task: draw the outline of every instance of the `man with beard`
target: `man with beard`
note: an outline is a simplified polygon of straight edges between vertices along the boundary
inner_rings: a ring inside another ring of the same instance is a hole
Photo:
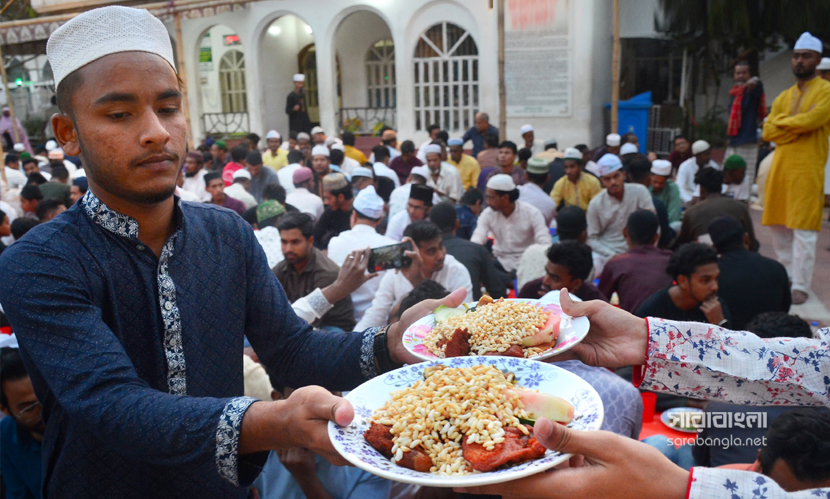
[[[201,152],[197,151],[192,151],[187,153],[184,164],[185,176],[182,188],[183,189],[192,193],[199,197],[202,202],[209,202],[211,199],[211,195],[206,189],[205,176],[208,172],[204,167],[204,158]]]
[[[31,380],[23,364],[19,349],[7,347],[0,350],[0,409],[7,417],[0,419],[0,471],[5,485],[7,498],[41,498],[41,444],[46,426],[41,418],[41,405],[36,398]]]

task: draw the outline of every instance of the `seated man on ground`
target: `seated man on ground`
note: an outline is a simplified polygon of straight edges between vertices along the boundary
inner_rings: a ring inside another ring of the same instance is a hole
[[[389,219],[386,232],[386,236],[397,242],[401,241],[406,228],[414,222],[425,220],[432,208],[435,194],[433,188],[426,185],[412,183],[409,192],[409,198],[406,205],[406,209],[396,214]]]
[[[607,262],[599,279],[599,290],[606,296],[610,297],[615,291],[618,295],[620,308],[633,314],[644,300],[659,290],[671,285],[672,281],[665,271],[672,254],[670,251],[657,248],[659,221],[654,213],[647,210],[637,210],[629,216],[624,232],[629,248],[627,252],[615,256]]]
[[[319,220],[324,211],[324,204],[322,200],[318,195],[314,193],[313,180],[314,176],[313,171],[307,167],[300,167],[295,169],[292,175],[293,190],[286,197],[286,202],[296,207],[299,211],[309,214],[315,221]]]
[[[544,192],[542,186],[547,182],[550,177],[547,164],[542,158],[529,158],[527,166],[527,183],[523,185],[519,186],[520,195],[519,199],[537,208],[543,215],[547,226],[551,226],[556,214],[557,206],[548,194]]]
[[[315,247],[321,250],[327,249],[330,240],[351,227],[350,223],[353,200],[353,191],[346,176],[338,172],[334,172],[323,177],[321,181],[325,210],[314,226]]]
[[[675,232],[679,231],[681,226],[682,213],[681,211],[682,207],[678,185],[671,179],[672,165],[668,160],[658,160],[652,162],[651,171],[651,181],[649,189],[653,196],[663,202],[666,206],[669,225]]]
[[[553,243],[574,240],[584,245],[587,239],[587,225],[585,212],[577,206],[566,206],[557,212],[556,221],[556,234],[552,237]],[[522,254],[517,271],[517,281],[519,290],[528,282],[545,276],[546,255],[551,244],[531,244]],[[593,280],[590,276],[588,280]]]
[[[249,192],[251,184],[251,174],[247,170],[244,169],[238,170],[233,174],[233,185],[224,188],[225,194],[242,202],[245,206],[246,210],[250,209],[258,205],[257,200]]]
[[[220,173],[216,172],[212,172],[205,175],[206,191],[211,194],[211,199],[210,203],[230,209],[242,216],[246,210],[244,203],[224,193],[225,183]]]
[[[464,302],[472,301],[472,286],[468,270],[452,256],[447,254],[440,229],[434,224],[425,219],[408,225],[404,233],[404,242],[411,241],[413,245],[413,251],[404,253],[412,259],[411,266],[392,272],[387,272],[381,280],[378,290],[370,306],[354,330],[362,330],[387,324],[393,307],[401,298],[424,280],[432,279],[449,290],[464,288],[468,291]]]
[[[484,207],[484,196],[482,192],[475,187],[470,187],[464,193],[460,201],[455,208],[459,224],[456,235],[462,239],[469,240],[476,228],[478,219]]]
[[[282,216],[286,211],[285,207],[276,200],[268,200],[259,205],[256,209],[256,217],[258,230],[253,233],[265,252],[269,267],[273,270],[284,258],[282,252],[282,245],[279,232],[277,225]]]
[[[607,302],[608,300],[588,279],[593,264],[591,252],[589,247],[576,241],[567,241],[553,244],[547,252],[546,276],[529,282],[522,287],[518,295],[519,298],[530,298],[537,299],[553,291],[557,292],[563,288],[567,288],[570,293],[585,301],[592,300],[601,300]]]
[[[583,154],[575,148],[569,148],[565,150],[564,163],[565,176],[556,181],[550,194],[552,199],[558,208],[565,206],[577,206],[583,210],[587,210],[590,201],[603,189],[597,178],[583,172]]]

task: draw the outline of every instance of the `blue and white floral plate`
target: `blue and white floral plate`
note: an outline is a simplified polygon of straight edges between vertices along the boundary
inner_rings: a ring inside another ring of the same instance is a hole
[[[330,438],[336,450],[355,466],[384,478],[406,483],[437,487],[457,487],[478,486],[510,481],[538,473],[566,461],[570,455],[549,450],[542,458],[492,472],[478,472],[461,476],[447,476],[415,471],[396,465],[372,448],[362,436],[369,427],[371,415],[391,398],[390,393],[410,386],[417,380],[423,379],[423,372],[428,367],[441,364],[453,367],[468,367],[484,364],[494,365],[500,370],[513,372],[520,386],[559,396],[571,402],[575,407],[575,418],[568,426],[574,429],[585,431],[600,430],[604,416],[604,409],[600,397],[593,387],[576,375],[550,364],[519,358],[488,357],[463,357],[437,360],[404,367],[369,380],[345,396],[353,405],[355,410],[355,419],[348,427],[342,427],[330,421],[328,428]]]

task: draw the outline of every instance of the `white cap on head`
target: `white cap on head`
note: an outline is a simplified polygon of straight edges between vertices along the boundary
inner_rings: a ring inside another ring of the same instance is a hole
[[[25,151],[25,147],[24,144],[20,143],[15,143],[13,147],[13,150],[16,152],[20,153]]]
[[[826,71],[830,70],[830,57],[826,57],[822,58],[819,64],[816,69],[822,71]]]
[[[375,178],[372,170],[366,167],[358,167],[353,170],[351,174],[352,178],[358,177]]]
[[[662,176],[670,176],[672,169],[672,163],[667,160],[657,159],[652,162],[651,173]]]
[[[526,133],[534,131],[533,127],[529,124],[524,124],[526,125],[521,126],[520,132],[522,136],[523,135]]]
[[[45,148],[47,152],[59,148],[59,147],[58,143],[54,140],[50,140],[46,142],[45,147]]]
[[[311,157],[321,155],[327,157],[329,157],[330,153],[329,149],[326,146],[322,145],[317,145],[312,148],[311,153]]]
[[[175,72],[176,68],[169,33],[162,22],[151,14],[147,10],[121,6],[107,6],[82,13],[67,22],[52,33],[47,42],[46,52],[53,74],[56,89],[62,80],[78,69],[107,55],[124,52],[145,52],[155,54],[163,58]]]
[[[571,159],[580,160],[580,162],[583,158],[583,155],[578,149],[574,148],[566,148],[565,152],[564,153],[564,159]]]
[[[330,147],[331,150],[337,150],[344,151],[345,153],[345,148],[342,142],[335,141]]]
[[[621,146],[620,153],[620,155],[623,155],[636,153],[639,151],[638,147],[634,144],[630,143],[626,143]]]
[[[442,151],[441,150],[441,146],[437,144],[430,144],[424,147],[424,152],[425,156],[432,153],[441,155]]]
[[[620,159],[616,155],[608,153],[608,154],[603,155],[597,163],[598,171],[601,177],[602,176],[608,175],[618,170],[622,169],[623,165]]]
[[[319,133],[325,133],[323,128],[320,126],[316,126],[312,128],[310,133],[311,133],[312,136]]]
[[[305,80],[305,75],[301,73],[299,73],[293,75],[293,81],[298,82],[304,82]]]
[[[803,32],[795,43],[794,50],[811,50],[817,52],[821,54],[823,50],[823,45],[820,39],[814,36],[809,32]]]
[[[266,140],[269,139],[281,139],[281,135],[275,130],[271,130],[267,132],[266,136]]]
[[[430,175],[430,171],[428,167],[426,166],[419,166],[411,169],[410,174],[415,174],[420,176],[426,179],[428,179]]]
[[[251,174],[246,170],[245,169],[242,169],[235,171],[232,176],[233,179],[241,178],[245,178],[246,179],[251,180],[252,178]]]
[[[361,190],[354,199],[353,208],[361,214],[369,218],[378,219],[382,217],[384,212],[384,201],[376,192],[374,186],[370,185]]]
[[[621,137],[619,134],[615,133],[611,133],[606,136],[606,145],[614,147],[615,146],[619,146],[621,141]]]
[[[491,177],[486,183],[486,187],[494,190],[510,192],[516,189],[516,186],[511,176],[506,174],[496,174]]]
[[[703,140],[698,140],[693,143],[691,149],[692,149],[693,156],[706,151],[710,149],[710,145],[707,141]]]

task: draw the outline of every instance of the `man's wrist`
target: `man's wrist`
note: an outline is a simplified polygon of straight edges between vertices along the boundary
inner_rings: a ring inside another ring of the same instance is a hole
[[[398,368],[402,366],[394,356],[389,346],[389,332],[392,328],[398,328],[399,322],[382,328],[375,335],[373,347],[375,362],[378,374],[382,374]],[[398,331],[396,329],[392,332]]]

